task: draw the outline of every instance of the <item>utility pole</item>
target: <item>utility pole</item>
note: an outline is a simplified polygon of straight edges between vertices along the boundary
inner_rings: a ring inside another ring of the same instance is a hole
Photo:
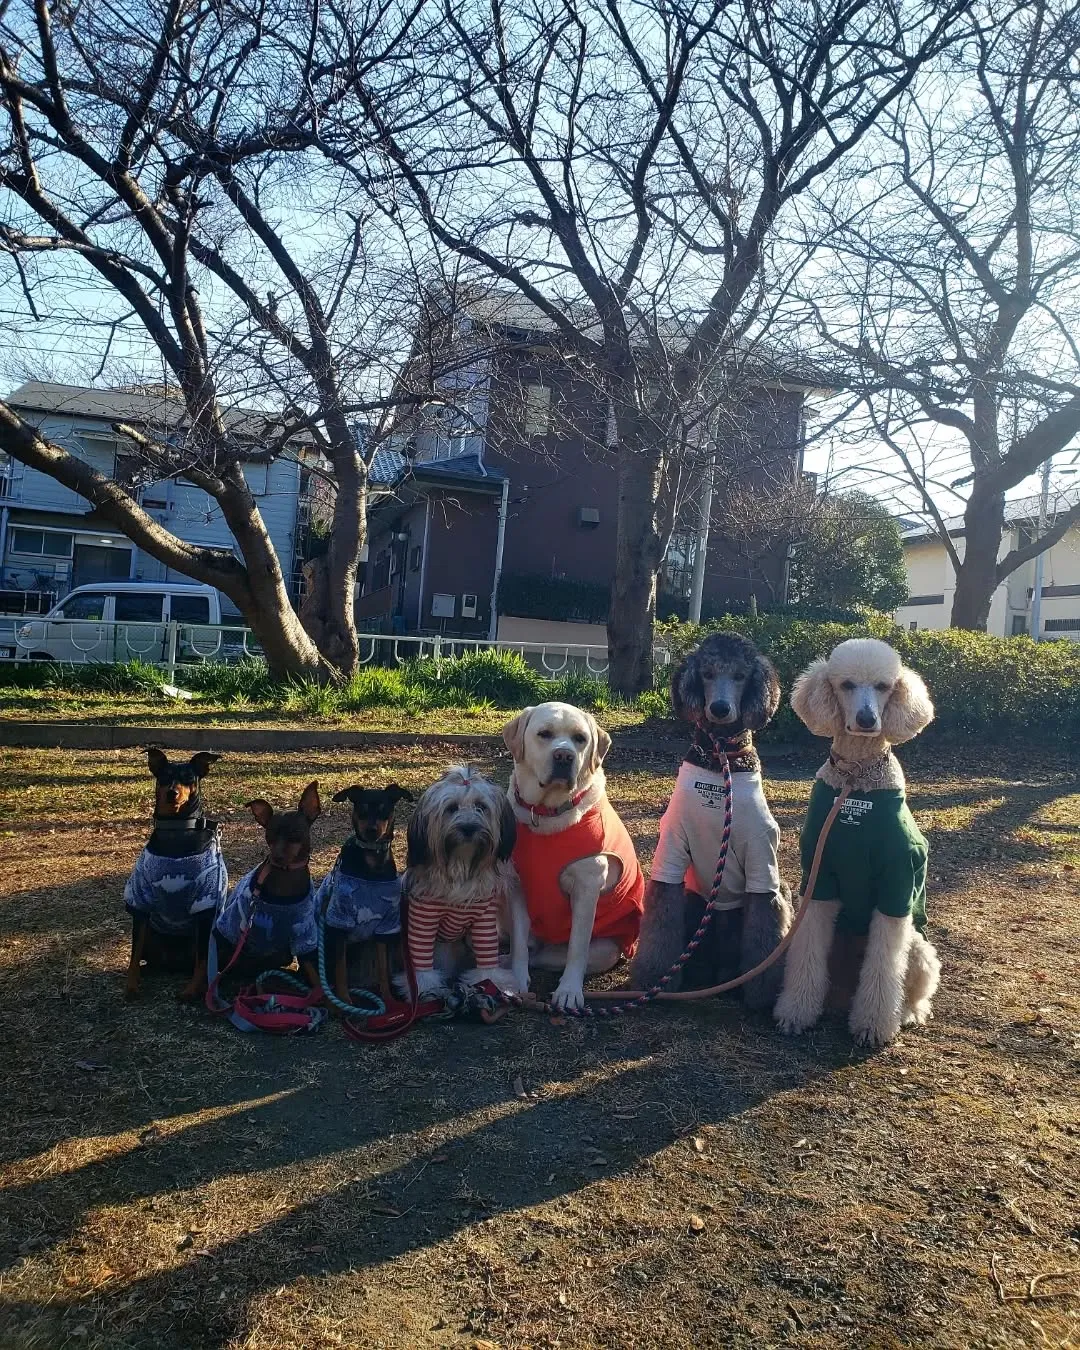
[[[690,624],[700,624],[708,543],[710,530],[714,479],[715,457],[711,454],[706,465],[701,500],[688,617]]]
[[[1036,556],[1031,615],[1031,635],[1037,641],[1041,641],[1041,611],[1043,591],[1045,549]],[[1050,481],[1052,460],[1048,459],[1043,466],[1037,541],[1045,535],[1047,527]]]

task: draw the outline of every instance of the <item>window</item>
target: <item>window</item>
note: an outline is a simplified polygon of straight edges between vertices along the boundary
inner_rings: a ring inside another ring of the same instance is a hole
[[[1021,614],[1017,614],[1012,616],[1011,627],[1011,635],[1015,636],[1026,635],[1028,631],[1028,622],[1026,616]]]
[[[202,595],[193,596],[172,594],[170,598],[170,618],[174,621],[181,623],[209,623],[210,617],[209,597]]]
[[[918,631],[918,624],[916,620],[911,620],[909,623],[909,631]]]
[[[72,558],[74,535],[60,532],[12,528],[10,551],[14,553],[46,557]]]
[[[539,384],[531,384],[526,387],[524,426],[524,434],[529,437],[546,436],[549,430],[551,397],[551,387]]]
[[[268,465],[247,463],[243,468],[243,473],[249,489],[254,496],[265,496],[268,489]]]
[[[162,593],[127,592],[116,594],[114,602],[114,619],[118,622],[158,622],[162,621],[164,596]]]
[[[370,591],[377,591],[389,585],[390,575],[390,551],[387,547],[378,553],[371,567],[371,576]]]
[[[1044,632],[1080,632],[1080,617],[1076,618],[1055,618],[1046,620],[1044,626]]]
[[[422,551],[420,546],[416,546],[412,549],[411,558],[411,571],[416,572],[420,571],[422,556]]]
[[[697,545],[696,536],[690,533],[673,533],[670,539],[663,569],[663,590],[670,596],[686,599],[690,596]]]
[[[79,619],[100,621],[103,617],[105,604],[107,597],[105,593],[86,592],[72,597],[64,603],[62,612],[57,616],[67,619]]]

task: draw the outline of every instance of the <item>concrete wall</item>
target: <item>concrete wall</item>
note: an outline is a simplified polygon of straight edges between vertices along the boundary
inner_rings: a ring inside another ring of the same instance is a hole
[[[896,621],[907,628],[913,621],[920,628],[941,629],[949,627],[956,575],[943,544],[935,538],[905,542],[905,557],[912,600],[939,594],[944,598],[941,604],[907,604],[896,611]],[[1080,640],[1080,630],[1046,630],[1048,620],[1080,621],[1080,527],[1073,527],[1044,557],[1042,617],[1044,637]],[[1015,622],[1023,622],[1025,632],[1031,632],[1031,595],[1036,567],[1033,560],[1017,569],[995,590],[987,630],[995,636],[1012,636]],[[1000,559],[1019,543],[1016,527],[1007,530],[998,555]],[[962,561],[965,540],[961,537],[953,540]]]

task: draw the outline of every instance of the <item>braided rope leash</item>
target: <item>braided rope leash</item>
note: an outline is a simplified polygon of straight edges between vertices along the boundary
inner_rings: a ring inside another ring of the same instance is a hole
[[[713,882],[700,924],[683,951],[666,974],[651,989],[640,991],[607,991],[610,995],[623,1000],[606,1007],[559,1010],[561,1015],[576,1017],[613,1017],[638,1009],[660,997],[673,997],[666,990],[666,986],[681,971],[705,938],[716,912],[714,905],[721,889],[730,843],[733,811],[732,800],[732,781],[728,753],[732,743],[718,741],[706,724],[700,723],[699,729],[711,742],[722,773],[724,789],[724,823]],[[551,1010],[549,1004],[543,1004],[544,1010]]]
[[[718,892],[729,841],[731,813],[731,784],[726,751],[713,741],[723,768],[726,791],[725,829],[717,864],[717,873],[702,922],[686,950],[659,983],[646,991],[624,990],[586,991],[585,999],[597,1002],[613,1001],[613,1008],[556,1009],[550,1003],[522,998],[519,1002],[533,1010],[561,1016],[578,1017],[615,1015],[644,1006],[653,1001],[697,1001],[730,991],[747,983],[774,965],[787,950],[809,910],[829,834],[851,791],[851,786],[845,786],[838,794],[821,828],[807,880],[793,922],[781,941],[765,959],[753,968],[728,981],[707,988],[684,991],[668,991],[664,986],[683,965],[706,932],[712,915],[711,906]]]
[[[349,988],[350,999],[364,999],[368,1006],[346,1001],[338,997],[327,976],[325,957],[325,937],[326,919],[325,910],[316,916],[317,932],[317,970],[324,1000],[332,1007],[345,1015],[346,1019],[386,1015],[387,1010],[383,999],[374,992],[363,987]],[[331,880],[331,892],[339,867],[335,863],[334,876]]]

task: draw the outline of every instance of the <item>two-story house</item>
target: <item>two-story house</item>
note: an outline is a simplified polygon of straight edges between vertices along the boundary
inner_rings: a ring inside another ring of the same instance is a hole
[[[1043,639],[1062,638],[1080,641],[1080,525],[1074,525],[1043,555],[1039,632],[1033,633],[1033,606],[1036,566],[1033,560],[1021,565],[1002,581],[993,594],[987,629],[989,634],[1002,637],[1028,634]],[[908,601],[894,614],[898,624],[911,629],[941,629],[949,627],[956,578],[952,562],[937,532],[923,523],[902,522],[902,535],[910,594]],[[1015,548],[1028,546],[1036,536],[1040,499],[1031,496],[1007,503],[1006,522],[998,555],[999,560]],[[965,544],[963,519],[945,521],[959,557],[963,559]],[[1072,505],[1077,498],[1071,493],[1062,505]]]
[[[15,461],[0,461],[0,587],[11,609],[37,610],[79,584],[107,580],[188,580],[145,553],[101,518],[85,499],[45,474]],[[183,404],[165,389],[98,390],[43,382],[27,382],[6,400],[48,437],[109,476],[130,485],[138,482],[135,448],[114,431],[114,423],[174,429],[182,437],[184,422]],[[295,457],[281,454],[270,463],[246,462],[243,472],[267,526],[286,576],[295,576],[299,550],[301,465]],[[137,498],[152,517],[186,542],[225,548],[236,547],[217,502],[201,489],[180,478],[135,487]],[[266,415],[247,411],[231,413],[234,433],[257,452],[259,429],[265,437]],[[235,615],[235,606],[222,595],[222,611]]]
[[[449,404],[430,407],[377,456],[373,466],[367,567],[357,608],[361,628],[606,646],[605,620],[615,563],[618,498],[617,452],[609,403],[572,364],[560,358],[558,337],[546,316],[517,298],[487,293],[456,309],[448,322],[473,359],[452,363],[440,382]],[[737,435],[716,438],[714,451],[728,475],[735,464],[746,479],[799,470],[804,436],[803,404],[812,387],[756,363],[754,376],[742,380]],[[750,568],[724,530],[722,492],[717,492],[708,526],[703,594],[705,616],[755,595],[782,594],[787,551],[779,548]],[[685,610],[697,550],[704,540],[699,493],[690,490],[671,542],[661,583],[661,605],[670,611]]]

